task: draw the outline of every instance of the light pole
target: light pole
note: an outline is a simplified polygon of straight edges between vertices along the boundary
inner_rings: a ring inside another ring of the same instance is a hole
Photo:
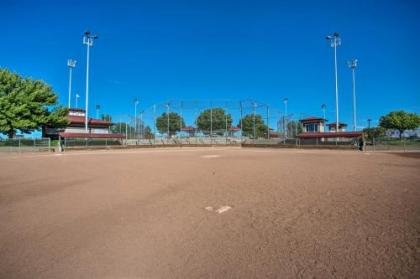
[[[327,40],[330,41],[331,45],[334,49],[334,57],[335,77],[335,81],[336,101],[336,132],[338,132],[339,128],[339,113],[338,94],[338,80],[337,61],[337,46],[341,45],[341,39],[339,35],[340,34],[336,32],[332,35],[325,36]]]
[[[139,103],[139,102],[138,98],[135,98],[134,101],[134,131],[136,135],[137,129],[137,106]]]
[[[68,100],[68,108],[72,107],[71,106],[71,100],[72,82],[72,72],[73,68],[75,68],[77,62],[76,60],[68,59],[67,64],[67,65],[69,69],[69,77]]]
[[[100,106],[98,103],[95,108],[96,108],[96,118],[99,119]]]
[[[76,101],[76,108],[78,108],[78,100],[80,96],[77,92],[75,97]]]
[[[356,108],[356,98],[355,79],[355,70],[357,66],[358,61],[357,59],[353,59],[347,62],[348,66],[352,71],[352,79],[353,85],[352,83],[353,91],[353,131],[356,131],[357,127]]]
[[[327,108],[326,104],[322,104],[321,106],[322,112],[323,110],[323,116],[325,122],[326,119],[326,108]]]
[[[284,129],[284,134],[287,139],[288,134],[287,119],[287,115],[288,111],[287,113],[288,98],[284,98],[283,100],[284,106],[284,112],[285,110],[284,117],[283,125]]]
[[[371,119],[370,118],[366,121],[368,121],[368,129],[372,128],[371,127]]]
[[[83,44],[87,46],[87,54],[86,73],[86,91],[85,95],[86,99],[86,105],[85,103],[86,108],[85,115],[85,131],[87,134],[88,130],[88,103],[89,83],[89,61],[90,49],[93,45],[93,41],[99,37],[97,35],[93,35],[88,31],[86,31],[83,37]]]

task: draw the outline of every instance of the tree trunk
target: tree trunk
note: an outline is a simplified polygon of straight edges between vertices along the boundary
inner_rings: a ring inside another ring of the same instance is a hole
[[[8,138],[11,139],[15,137],[15,130],[10,130],[8,133]]]

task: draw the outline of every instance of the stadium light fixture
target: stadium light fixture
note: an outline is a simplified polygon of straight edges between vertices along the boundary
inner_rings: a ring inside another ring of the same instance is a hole
[[[339,33],[336,32],[331,35],[326,36],[326,41],[330,41],[331,45],[334,49],[334,61],[335,77],[335,81],[336,101],[336,132],[338,132],[339,128],[339,114],[338,95],[338,80],[337,61],[337,47],[341,45],[341,39]]]
[[[86,99],[86,105],[85,103],[86,108],[85,115],[85,132],[88,133],[88,108],[89,78],[89,63],[90,47],[92,47],[95,39],[99,39],[97,35],[92,35],[90,31],[86,31],[84,34],[83,39],[83,45],[86,45],[87,49],[87,54],[86,73],[86,91],[85,95]]]
[[[71,100],[72,82],[72,72],[73,68],[75,68],[77,61],[72,59],[68,59],[67,61],[67,65],[69,69],[69,77],[68,100],[68,108],[72,107],[71,106]]]
[[[353,106],[353,131],[356,131],[357,127],[356,106],[356,98],[355,79],[355,70],[357,67],[358,60],[357,59],[353,59],[346,62],[348,63],[348,67],[351,69],[352,73],[352,80]]]

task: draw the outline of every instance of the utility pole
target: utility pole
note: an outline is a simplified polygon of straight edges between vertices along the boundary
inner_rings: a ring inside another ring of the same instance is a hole
[[[336,31],[333,35],[329,35],[325,38],[331,43],[331,47],[335,48],[334,49],[334,61],[335,77],[335,81],[336,101],[336,132],[340,131],[339,130],[339,110],[338,91],[338,79],[337,60],[337,46],[341,45],[341,39],[339,35]]]
[[[97,35],[93,35],[88,31],[86,31],[83,37],[83,44],[87,46],[87,54],[86,73],[86,93],[85,91],[86,102],[85,107],[86,105],[85,114],[85,132],[88,133],[88,105],[89,85],[89,61],[90,49],[93,45],[93,41],[99,37]]]
[[[68,100],[68,107],[70,110],[71,106],[71,100],[72,82],[72,72],[73,68],[75,68],[77,62],[76,60],[68,59],[67,64],[67,65],[69,69],[69,77]]]
[[[353,98],[353,131],[356,131],[357,127],[357,123],[355,122],[357,121],[356,114],[356,98],[355,79],[355,70],[357,66],[358,61],[357,59],[353,59],[349,61],[348,62],[348,66],[352,71],[352,80]]]

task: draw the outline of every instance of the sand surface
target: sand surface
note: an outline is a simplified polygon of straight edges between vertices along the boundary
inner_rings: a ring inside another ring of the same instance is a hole
[[[420,154],[365,153],[350,151],[245,149],[235,148],[176,148],[150,150],[69,152],[62,155],[48,154],[0,154],[0,278],[420,278]]]

